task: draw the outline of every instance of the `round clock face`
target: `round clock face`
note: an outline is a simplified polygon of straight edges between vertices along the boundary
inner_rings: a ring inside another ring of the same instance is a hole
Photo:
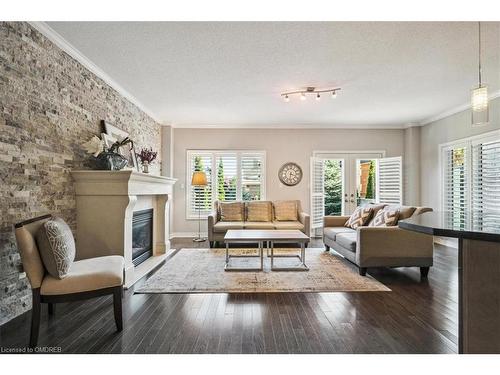
[[[302,171],[300,167],[296,163],[287,163],[280,168],[279,173],[279,178],[282,183],[288,186],[292,186],[296,185],[301,181],[302,177]]]

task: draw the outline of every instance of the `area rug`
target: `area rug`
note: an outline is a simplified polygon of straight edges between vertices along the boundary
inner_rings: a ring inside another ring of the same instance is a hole
[[[301,272],[270,271],[270,259],[264,256],[264,271],[258,272],[224,272],[225,253],[223,249],[180,249],[143,284],[135,293],[247,293],[290,292],[346,292],[391,291],[387,287],[368,275],[364,277],[359,275],[356,267],[339,256],[319,248],[307,248],[306,253],[306,263],[310,270]],[[258,266],[259,258],[233,258],[235,265],[240,266],[244,264]],[[288,266],[293,262],[297,262],[297,258],[275,258],[275,265]],[[252,249],[231,250],[231,254],[256,252]],[[277,253],[290,253],[293,249],[278,249]]]

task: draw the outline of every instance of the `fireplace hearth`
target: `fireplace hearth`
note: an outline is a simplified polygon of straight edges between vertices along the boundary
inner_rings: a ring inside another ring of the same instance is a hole
[[[153,208],[144,210],[133,212],[132,227],[132,263],[137,266],[153,255]]]

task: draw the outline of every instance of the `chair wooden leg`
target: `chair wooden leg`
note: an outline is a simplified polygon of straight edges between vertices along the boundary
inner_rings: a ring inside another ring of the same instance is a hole
[[[48,303],[48,312],[50,316],[54,315],[55,311],[55,304],[53,303]]]
[[[122,293],[123,289],[122,286],[118,286],[120,287],[116,287],[113,293],[114,314],[115,322],[117,329],[117,331],[122,331],[123,327],[122,312]]]
[[[40,294],[40,290],[40,288],[32,289],[32,310],[31,323],[30,340],[29,344],[31,348],[36,347],[38,340],[40,322],[41,302]]]

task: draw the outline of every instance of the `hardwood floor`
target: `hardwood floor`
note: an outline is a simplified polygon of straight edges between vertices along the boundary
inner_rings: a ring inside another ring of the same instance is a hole
[[[126,291],[123,302],[124,330],[118,334],[115,330],[112,297],[103,297],[92,300],[57,305],[55,315],[49,317],[45,306],[42,312],[39,347],[60,347],[63,353],[453,353],[457,352],[458,313],[457,258],[455,249],[436,245],[434,263],[427,281],[421,283],[418,268],[386,269],[369,269],[367,273],[390,288],[393,292],[324,293],[194,294],[133,294],[133,290]],[[29,312],[0,327],[0,348],[26,347],[29,337]],[[207,247],[206,243],[199,244],[181,238],[171,241],[174,248]],[[320,247],[322,242],[315,240],[310,246]]]

